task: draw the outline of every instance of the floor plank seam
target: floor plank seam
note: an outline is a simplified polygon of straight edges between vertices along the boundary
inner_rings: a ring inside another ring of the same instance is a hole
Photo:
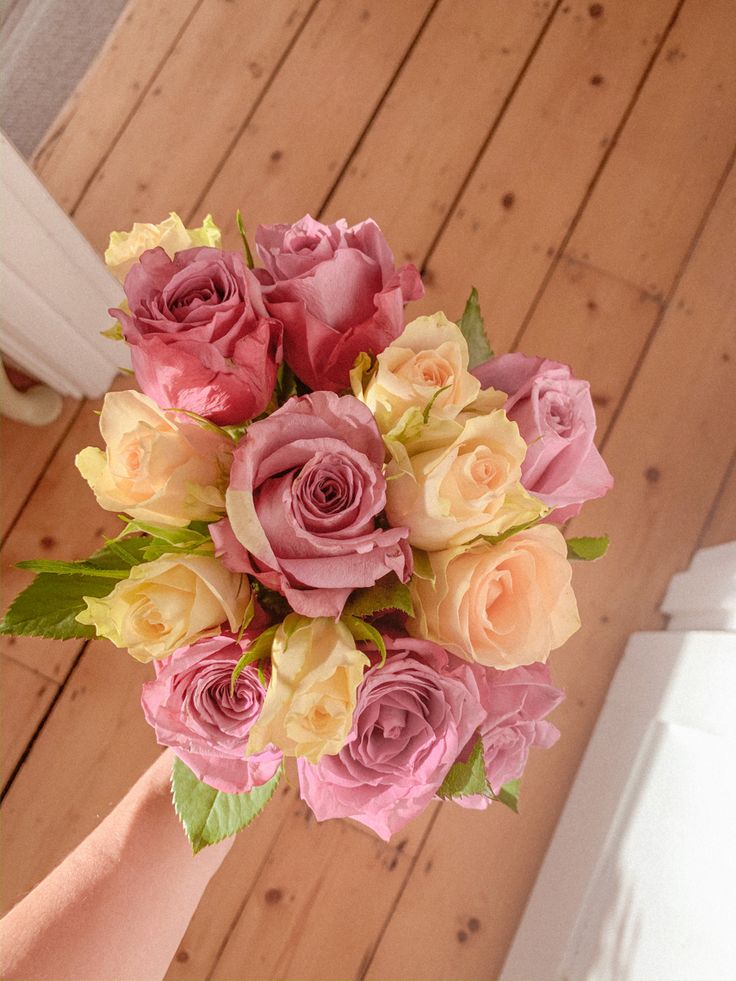
[[[408,868],[401,884],[392,902],[388,912],[372,946],[361,965],[362,969],[357,976],[356,981],[365,981],[368,973],[388,927],[400,902],[409,881],[413,875],[415,868],[439,816],[442,803],[436,802],[435,808],[416,850],[409,863]]]
[[[281,820],[271,846],[266,851],[249,888],[231,921],[214,956],[211,967],[205,976],[204,981],[213,981],[214,974],[233,933],[237,926],[249,902],[255,891],[268,862],[276,842],[279,838],[291,812],[287,811]]]
[[[207,194],[212,187],[238,142],[268,93],[279,74],[283,65],[288,58],[301,37],[319,4],[319,0],[313,1],[291,39],[279,57],[241,124],[234,132],[230,141],[200,193],[194,205],[190,210],[187,216],[187,225],[191,223],[199,211]]]
[[[32,751],[35,744],[42,732],[56,705],[66,689],[69,681],[77,669],[85,652],[88,648],[90,642],[86,640],[72,663],[66,675],[58,685],[58,688],[43,715],[34,733],[0,791],[0,806],[4,801],[7,795],[12,788],[17,777]]]
[[[433,0],[405,52],[373,110],[368,120],[353,147],[349,152],[343,165],[329,189],[317,212],[317,217],[321,218],[344,177],[350,165],[361,148],[370,130],[404,69],[442,0]]]
[[[104,166],[140,107],[143,101],[154,84],[172,53],[189,27],[192,20],[200,9],[204,0],[198,0],[163,56],[159,61],[147,84],[142,87],[140,94],[107,148],[100,158],[69,211],[69,215],[73,219],[90,188]]]
[[[628,377],[622,393],[612,413],[611,418],[601,439],[600,450],[604,450],[653,343],[659,328],[676,294],[684,275],[703,234],[720,195],[736,162],[736,148],[735,146],[708,202],[688,247],[679,265],[672,283],[663,303],[645,340],[639,355]]]
[[[677,21],[686,0],[679,0],[646,66],[627,106],[622,114],[618,124],[584,193],[580,204],[556,252],[538,289],[535,294],[510,347],[510,351],[517,350],[530,323],[558,267],[563,254],[567,252],[568,246],[618,142],[639,101],[642,92]]]
[[[461,182],[459,188],[451,200],[444,217],[441,221],[438,229],[430,243],[420,267],[420,271],[423,277],[436,249],[483,157],[493,139],[549,30],[563,0],[557,0],[543,25],[506,96],[503,101],[485,139],[471,163],[470,167]]]
[[[560,257],[560,261],[594,272],[606,279],[626,287],[639,294],[641,298],[649,300],[665,310],[669,300],[660,292],[655,292],[623,276],[618,275],[605,267],[594,263],[586,259],[582,259],[565,251]]]
[[[18,507],[5,533],[0,539],[0,550],[4,548],[9,538],[16,526],[29,502],[35,493],[44,476],[83,410],[89,404],[87,399],[80,400],[76,409],[72,414],[67,424],[60,433],[27,493]]]
[[[719,485],[717,493],[704,521],[697,540],[691,552],[690,562],[697,551],[703,547],[703,542],[727,488],[730,480],[736,479],[736,446],[730,461],[725,470],[724,475]]]

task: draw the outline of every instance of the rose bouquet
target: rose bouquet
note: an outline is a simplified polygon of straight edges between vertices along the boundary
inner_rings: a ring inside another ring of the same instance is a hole
[[[260,226],[256,234],[257,268],[241,223],[244,253],[224,251],[211,217],[192,231],[174,213],[163,223],[112,234],[106,260],[126,292],[110,335],[127,341],[140,391],[110,391],[99,416],[104,449],[88,447],[75,460],[101,507],[121,514],[121,533],[85,561],[21,563],[37,575],[1,621],[1,632],[61,638],[105,637],[156,671],[143,686],[142,709],[159,743],[174,748],[173,801],[195,850],[236,832],[255,818],[274,792],[288,756],[296,759],[300,794],[319,820],[350,816],[387,839],[436,798],[480,809],[495,799],[516,808],[518,783],[532,746],[550,747],[559,733],[546,718],[564,696],[553,684],[545,661],[579,626],[569,558],[598,558],[607,539],[565,539],[559,525],[613,484],[594,443],[595,417],[588,386],[562,364],[515,354],[492,357],[474,290],[457,324],[438,313],[405,323],[404,306],[424,293],[418,272],[411,264],[399,267],[375,222],[322,224],[308,216],[293,225]]]

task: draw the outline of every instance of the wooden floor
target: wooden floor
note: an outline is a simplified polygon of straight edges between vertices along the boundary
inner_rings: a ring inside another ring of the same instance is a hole
[[[495,350],[519,349],[568,361],[591,381],[600,421],[599,437],[617,489],[573,524],[577,533],[609,532],[614,543],[607,561],[575,571],[584,627],[551,664],[568,697],[554,718],[564,734],[554,750],[534,755],[524,779],[519,817],[498,806],[483,814],[436,805],[388,846],[346,821],[317,826],[286,785],[263,817],[241,837],[201,904],[168,974],[171,979],[489,979],[496,978],[626,640],[631,631],[659,627],[662,591],[699,545],[736,538],[736,287],[733,274],[736,248],[736,2],[730,0],[294,0],[132,0],[104,52],[35,157],[37,172],[99,250],[110,230],[177,211],[191,219],[212,210],[232,248],[239,244],[232,213],[240,206],[249,224],[312,215],[378,219],[400,259],[423,268],[428,297],[414,309],[459,315],[471,284],[478,287]],[[148,669],[105,644],[4,639],[4,909],[19,898],[101,819],[158,751],[137,702]],[[12,563],[27,557],[83,557],[111,526],[73,468],[73,453],[96,440],[94,406],[68,403],[61,419],[43,431],[5,424],[2,570],[4,603],[26,580]]]

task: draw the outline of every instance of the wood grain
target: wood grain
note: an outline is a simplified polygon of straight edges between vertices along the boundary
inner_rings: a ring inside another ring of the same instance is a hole
[[[63,208],[71,212],[140,102],[177,38],[201,0],[132,0],[126,6],[108,41],[34,153],[32,166]]]

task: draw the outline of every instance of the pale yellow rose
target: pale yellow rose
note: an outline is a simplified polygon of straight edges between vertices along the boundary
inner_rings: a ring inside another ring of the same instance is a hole
[[[393,457],[388,466],[386,514],[391,525],[408,527],[410,544],[432,552],[466,544],[481,535],[494,536],[537,519],[549,509],[521,486],[521,466],[527,449],[516,424],[509,420],[503,410],[497,409],[488,414],[469,417],[463,425],[450,421],[429,422],[419,437],[405,444],[386,441]]]
[[[110,234],[109,244],[104,256],[107,267],[119,282],[123,282],[129,270],[146,250],[161,246],[170,258],[180,251],[197,246],[221,247],[221,233],[210,215],[206,216],[201,227],[196,229],[186,229],[180,217],[175,213],[170,213],[169,217],[158,224],[148,223],[135,223],[129,232],[114,232]]]
[[[410,587],[417,616],[407,624],[412,635],[430,639],[463,659],[500,669],[546,661],[551,651],[561,646],[581,625],[571,582],[571,568],[567,558],[566,543],[558,528],[542,524],[515,535],[496,545],[480,542],[464,550],[456,549],[430,553],[429,559],[436,581],[414,578]]]
[[[370,659],[357,649],[352,634],[343,623],[327,618],[310,619],[290,613],[276,632],[271,655],[271,677],[260,717],[250,731],[247,753],[259,753],[271,743],[288,756],[304,757],[315,764],[324,754],[336,754],[344,746],[351,729],[357,689]]]
[[[469,356],[467,343],[459,327],[439,312],[431,316],[422,316],[408,324],[401,335],[377,356],[376,369],[364,387],[358,370],[350,374],[354,393],[371,409],[383,435],[394,428],[409,409],[424,410],[431,401],[431,414],[438,419],[452,419],[477,398],[481,388],[480,383],[468,370]]]
[[[205,556],[167,554],[154,561],[133,566],[129,578],[119,582],[109,595],[101,598],[84,597],[87,608],[75,617],[81,624],[94,626],[98,637],[105,637],[118,647],[127,648],[133,657],[144,662],[164,657],[176,649],[204,636],[219,633],[224,621],[233,632],[240,628],[250,597],[250,586],[246,576],[230,572],[218,559]]]
[[[77,467],[92,489],[101,507],[116,512],[123,511],[137,519],[163,525],[184,527],[192,521],[215,521],[224,511],[224,498],[234,444],[226,435],[171,410],[162,410],[149,397],[133,390],[107,393],[100,418],[100,429],[107,450],[89,446],[78,454],[75,461]]]

